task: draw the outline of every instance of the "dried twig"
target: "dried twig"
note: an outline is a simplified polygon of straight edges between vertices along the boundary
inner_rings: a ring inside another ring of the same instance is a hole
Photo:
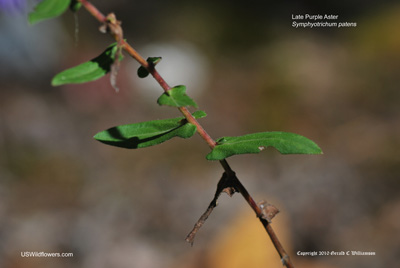
[[[194,226],[192,230],[187,236],[185,240],[193,245],[194,240],[197,232],[200,229],[214,209],[217,205],[217,201],[221,193],[224,192],[231,196],[236,192],[235,188],[231,184],[232,182],[226,172],[224,172],[222,177],[218,183],[217,189],[213,199],[206,210],[199,219]]]

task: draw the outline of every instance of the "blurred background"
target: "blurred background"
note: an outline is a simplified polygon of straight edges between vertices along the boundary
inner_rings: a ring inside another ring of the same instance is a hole
[[[400,138],[400,34],[400,4],[396,1],[288,1],[273,4],[262,1],[166,1],[98,0],[93,2],[103,13],[114,12],[121,21],[126,39],[144,56],[163,56],[158,68],[171,85],[186,84],[188,92],[209,115],[200,121],[214,138],[277,130],[299,133],[315,141],[325,152],[319,156],[281,156],[272,148],[258,155],[235,156],[228,161],[254,198],[272,203],[282,211],[274,218],[273,226],[297,267],[400,267]],[[209,149],[198,135],[189,140],[176,139],[149,149],[129,150],[110,147],[95,141],[92,137],[97,132],[117,125],[179,116],[178,111],[156,105],[156,99],[163,92],[151,78],[140,80],[136,77],[137,63],[126,56],[118,76],[119,94],[110,85],[108,76],[88,84],[51,87],[50,80],[60,71],[96,57],[112,42],[110,36],[99,33],[98,24],[84,9],[75,16],[69,12],[59,18],[28,26],[25,16],[35,2],[19,1],[14,7],[0,1],[0,253],[0,268],[91,267],[145,268],[174,267],[204,268],[243,267],[282,267],[279,257],[258,220],[239,194],[232,196],[222,195],[218,206],[198,234],[193,248],[183,240],[211,201],[223,171],[219,164],[204,159]],[[339,14],[338,21],[356,22],[358,27],[299,29],[292,28],[292,14]],[[304,257],[296,255],[297,251],[373,251],[377,256],[338,256]],[[21,251],[50,252],[73,252],[74,258],[22,258]]]

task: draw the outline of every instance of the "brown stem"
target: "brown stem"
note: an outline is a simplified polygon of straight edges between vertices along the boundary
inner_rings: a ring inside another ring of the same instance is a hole
[[[221,192],[224,191],[231,195],[236,191],[239,192],[252,208],[263,225],[281,258],[283,265],[288,268],[292,268],[294,267],[290,259],[279,240],[268,220],[264,218],[261,208],[254,200],[236,176],[234,171],[230,167],[227,161],[224,159],[219,162],[225,171],[223,176],[218,184],[217,190],[214,197],[206,211],[200,218],[191,232],[186,239],[188,242],[193,243],[194,237],[197,231],[204,223],[216,205],[216,202]],[[126,41],[111,33],[114,38],[119,39],[118,40],[122,48],[142,66],[148,70],[166,93],[171,88],[155,68],[151,65],[130,45]],[[180,107],[178,108],[188,121],[196,126],[198,134],[204,139],[212,150],[217,144],[192,115],[186,107]],[[79,0],[88,11],[91,14],[101,23],[109,23],[111,24],[119,22],[115,20],[107,21],[107,17],[103,15],[100,11],[87,0]]]
[[[261,209],[259,205],[253,199],[237,177],[233,175],[234,185],[235,189],[242,194],[243,197],[248,203],[254,211],[259,219],[263,225],[280,256],[283,264],[288,268],[292,268],[294,267],[288,255],[284,249],[272,227],[269,221],[265,218]]]
[[[198,221],[197,221],[192,230],[187,236],[185,240],[193,245],[194,240],[197,233],[199,229],[200,229],[214,209],[217,205],[217,201],[219,197],[222,192],[226,192],[229,196],[233,195],[235,191],[231,184],[230,175],[229,175],[225,172],[224,172],[222,177],[218,183],[217,189],[213,199],[210,203],[207,209],[202,215]]]

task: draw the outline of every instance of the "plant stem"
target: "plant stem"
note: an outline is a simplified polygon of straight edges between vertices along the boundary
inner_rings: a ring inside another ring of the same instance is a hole
[[[154,78],[159,84],[166,93],[171,88],[163,78],[154,67],[147,62],[138,52],[125,41],[122,42],[124,50],[144,67],[145,67]],[[180,112],[185,116],[189,123],[193,124],[197,127],[197,131],[202,138],[207,142],[211,149],[215,147],[216,143],[211,137],[205,130],[192,115],[189,110],[185,107],[179,107]]]
[[[289,256],[284,249],[279,239],[273,229],[269,221],[263,217],[263,214],[260,207],[254,200],[250,195],[246,189],[242,184],[239,179],[235,176],[234,175],[235,183],[235,189],[239,192],[240,192],[243,197],[248,203],[254,211],[264,227],[273,243],[281,258],[282,263],[288,268],[292,268],[294,267]]]
[[[225,158],[219,162],[227,175],[227,180],[226,185],[231,185],[236,191],[240,192],[243,197],[254,211],[260,220],[274,245],[281,258],[283,265],[289,268],[294,268],[289,257],[283,247],[268,220],[264,218],[260,207],[251,196],[236,176],[234,172],[229,165]],[[112,32],[110,33],[114,38],[118,37],[120,38],[119,42],[122,48],[142,66],[149,71],[165,92],[171,89],[171,88],[164,79],[153,66],[146,61],[139,53],[120,36]],[[180,111],[190,123],[196,125],[198,133],[205,141],[212,150],[216,146],[216,142],[206,131],[202,126],[192,115],[186,107],[178,107]],[[107,17],[102,14],[96,7],[86,0],[79,0],[86,9],[92,15],[101,23],[105,24],[109,23],[110,24],[117,23],[117,21],[107,21]],[[201,227],[201,226],[210,214],[216,203],[216,200],[223,189],[218,188],[215,196],[205,213],[204,213],[196,225],[199,225],[196,230]],[[109,27],[110,29],[114,29],[114,27]],[[200,220],[203,221],[199,224]]]

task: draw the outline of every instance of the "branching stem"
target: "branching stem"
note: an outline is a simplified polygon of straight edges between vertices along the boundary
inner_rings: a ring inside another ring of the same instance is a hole
[[[216,193],[205,213],[204,213],[196,224],[191,233],[187,236],[186,241],[193,243],[195,235],[198,230],[203,224],[217,204],[217,200],[221,192],[225,192],[231,195],[235,192],[239,192],[254,211],[260,220],[279,254],[281,258],[283,265],[289,268],[295,268],[274,231],[268,219],[264,218],[262,210],[236,176],[235,172],[231,168],[226,160],[224,159],[219,162],[225,171],[223,176],[218,184]],[[124,50],[142,66],[149,71],[165,92],[172,89],[154,67],[154,66],[150,64],[130,45],[122,38],[122,30],[120,27],[120,22],[115,19],[109,20],[109,16],[105,16],[92,4],[86,0],[79,0],[88,12],[101,23],[106,25],[108,30]],[[178,107],[180,111],[190,123],[196,125],[198,133],[212,149],[217,145],[215,141],[192,115],[186,107]],[[121,29],[121,32],[113,32],[115,29]]]

